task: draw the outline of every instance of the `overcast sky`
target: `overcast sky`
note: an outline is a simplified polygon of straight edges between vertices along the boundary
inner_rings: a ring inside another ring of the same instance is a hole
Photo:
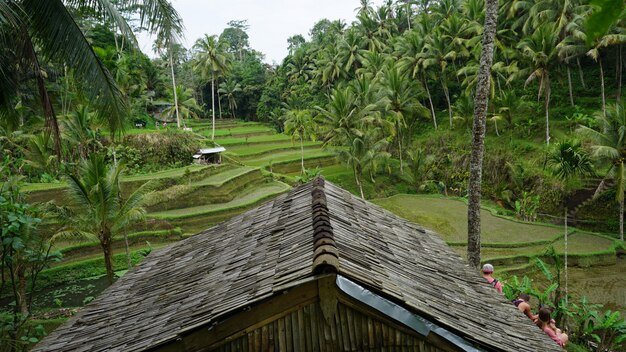
[[[219,35],[227,25],[230,20],[242,20],[247,19],[250,27],[248,31],[250,46],[254,49],[263,53],[267,63],[280,63],[287,54],[287,38],[299,33],[309,40],[308,32],[316,22],[324,18],[332,20],[342,19],[349,25],[355,18],[355,10],[359,5],[359,0],[186,0],[173,0],[173,5],[179,12],[183,19],[185,27],[185,47],[190,48],[195,41],[206,33]],[[146,36],[138,36],[141,50],[151,56],[155,55],[151,51],[153,39]],[[380,4],[384,0],[375,0],[374,5]]]

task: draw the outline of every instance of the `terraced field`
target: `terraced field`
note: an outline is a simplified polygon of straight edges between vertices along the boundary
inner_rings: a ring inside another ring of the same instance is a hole
[[[227,154],[233,162],[226,162],[222,165],[193,165],[146,174],[126,176],[122,178],[123,190],[128,193],[146,182],[150,182],[153,191],[146,196],[145,206],[147,210],[147,217],[152,225],[136,229],[145,233],[154,233],[152,240],[159,243],[175,240],[181,237],[155,235],[163,229],[179,228],[181,232],[190,235],[242,212],[289,189],[290,185],[270,179],[261,171],[272,165],[276,165],[273,171],[300,169],[300,143],[292,143],[290,136],[275,133],[273,129],[260,123],[249,123],[231,120],[223,120],[216,123],[216,141],[227,147]],[[24,189],[33,201],[44,202],[53,198],[62,204],[65,184],[28,184]],[[306,141],[305,146],[305,159],[307,165],[321,166],[336,163],[331,152],[322,150],[320,142]],[[96,243],[72,243],[58,243],[57,248],[78,248],[67,253],[68,263],[83,260],[89,256],[98,254],[99,248]],[[210,121],[188,121],[187,126],[192,128],[193,132],[205,136],[210,136],[211,130]],[[141,241],[131,240],[131,245],[135,248],[143,245]],[[122,247],[119,239],[114,245],[116,251]],[[137,133],[156,132],[145,130],[133,131]],[[140,238],[144,241],[151,239],[149,235]]]

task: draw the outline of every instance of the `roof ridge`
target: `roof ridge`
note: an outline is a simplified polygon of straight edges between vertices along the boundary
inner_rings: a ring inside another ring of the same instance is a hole
[[[322,177],[317,177],[312,183],[312,189],[311,193],[312,199],[312,220],[314,248],[313,262],[312,269],[314,273],[337,273],[339,268],[339,256],[329,215],[326,196],[324,191],[325,181]]]

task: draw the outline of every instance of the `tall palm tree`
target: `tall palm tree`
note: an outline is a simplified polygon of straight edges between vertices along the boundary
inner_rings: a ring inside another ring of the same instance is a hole
[[[614,104],[609,105],[604,113],[599,113],[595,115],[596,120],[600,129],[595,130],[585,126],[581,126],[579,130],[582,134],[588,137],[593,141],[592,150],[592,156],[597,159],[608,164],[609,168],[606,177],[615,180],[616,200],[619,204],[619,229],[620,239],[624,241],[624,193],[626,190],[626,110],[623,102],[619,102]],[[604,184],[604,180],[601,184],[600,189]]]
[[[89,159],[85,159],[80,163],[77,175],[71,174],[67,175],[68,194],[72,202],[70,207],[59,210],[58,217],[60,222],[65,226],[55,235],[55,239],[71,236],[78,236],[97,239],[102,247],[108,283],[112,285],[114,272],[112,260],[112,239],[130,224],[143,218],[145,211],[140,205],[145,192],[145,187],[141,187],[135,191],[126,199],[122,198],[120,187],[120,175],[125,167],[121,163],[116,166],[109,166],[102,155],[92,154]]]
[[[110,73],[95,53],[76,20],[75,13],[89,13],[112,23],[133,43],[136,43],[131,28],[118,11],[115,2],[110,0],[84,1],[73,1],[51,0],[47,1],[29,0],[19,0],[13,1],[1,0],[0,5],[0,42],[5,50],[0,53],[0,118],[5,119],[15,115],[15,102],[18,96],[19,77],[34,77],[47,127],[54,138],[54,148],[58,158],[61,158],[61,138],[58,124],[51,97],[46,84],[45,59],[63,63],[72,68],[73,75],[83,83],[88,97],[97,112],[99,118],[107,122],[113,135],[122,129],[126,111],[122,95]],[[138,9],[141,27],[158,36],[163,36],[166,32],[179,33],[182,28],[180,16],[167,0],[131,0],[123,3],[133,8]]]
[[[407,122],[414,116],[428,114],[427,109],[421,105],[417,99],[418,94],[417,87],[406,75],[402,75],[399,70],[398,65],[390,64],[384,71],[382,82],[382,95],[384,99],[385,109],[389,114],[388,118],[392,123],[394,127],[395,137],[398,148],[398,155],[400,162],[400,173],[404,174],[403,161],[403,157],[404,151],[403,147],[404,141],[404,130],[407,126]]]
[[[527,60],[527,67],[521,70],[512,77],[523,76],[527,76],[526,85],[535,79],[539,80],[538,99],[543,93],[544,99],[544,105],[546,121],[546,144],[549,145],[550,140],[549,109],[551,90],[550,71],[555,62],[556,56],[558,52],[557,48],[558,40],[558,33],[556,33],[554,24],[546,23],[537,28],[530,36],[524,37],[516,47],[522,50],[523,55]]]
[[[313,128],[313,122],[310,110],[289,110],[286,115],[285,125],[285,133],[291,135],[292,139],[297,137],[300,141],[301,153],[301,170],[303,176],[305,174],[304,159],[303,139],[312,136]]]
[[[482,49],[477,87],[476,88],[473,133],[470,160],[470,173],[468,191],[468,243],[467,256],[470,266],[478,269],[480,262],[481,240],[480,204],[483,156],[484,152],[484,141],[486,125],[486,116],[488,104],[490,85],[490,71],[493,59],[494,40],[497,27],[498,0],[486,0],[486,12],[482,45]]]
[[[181,85],[176,86],[176,91],[171,94],[177,96],[176,103],[179,104],[175,106],[173,105],[166,109],[162,112],[165,117],[170,118],[174,115],[178,115],[181,119],[184,127],[185,125],[184,120],[191,118],[197,118],[198,116],[196,112],[202,110],[193,96],[193,89],[189,88],[185,88]]]
[[[242,91],[241,85],[233,80],[231,79],[221,83],[219,87],[218,92],[223,94],[227,97],[229,105],[229,109],[233,118],[236,118],[235,114],[236,108],[237,110],[236,94]]]
[[[362,180],[363,166],[360,159],[367,154],[368,146],[377,144],[369,141],[372,139],[365,138],[367,125],[373,120],[372,116],[375,112],[376,108],[376,104],[368,104],[364,106],[358,103],[358,98],[349,86],[345,88],[333,90],[327,108],[316,107],[320,113],[319,119],[324,146],[334,145],[347,146],[347,150],[343,150],[341,155],[348,165],[352,166],[356,183],[360,191],[361,197],[364,198],[364,194],[362,186]]]
[[[210,36],[205,34],[203,38],[197,40],[193,47],[196,51],[194,70],[198,71],[203,79],[208,80],[210,77],[211,85],[212,113],[212,135],[211,139],[214,140],[215,132],[215,81],[217,76],[227,71],[229,64],[229,56],[226,52],[226,43],[217,39],[219,38],[215,35]]]
[[[449,90],[448,87],[448,71],[447,69],[450,59],[456,57],[456,53],[453,48],[452,44],[440,29],[435,29],[427,38],[427,40],[424,46],[424,52],[419,56],[422,58],[421,65],[425,70],[433,70],[439,78],[448,108],[450,128],[453,128],[453,113]]]

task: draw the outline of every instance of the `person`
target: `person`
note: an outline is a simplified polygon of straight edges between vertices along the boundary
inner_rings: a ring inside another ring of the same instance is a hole
[[[490,284],[500,293],[502,294],[503,292],[503,287],[501,282],[491,276],[493,275],[494,269],[493,265],[492,265],[488,263],[483,266],[482,271],[484,277],[488,282]]]
[[[519,295],[517,299],[513,301],[513,304],[523,313],[530,319],[533,321],[537,320],[538,316],[532,314],[531,307],[529,303],[531,297],[527,294],[523,293]]]
[[[559,329],[555,326],[551,319],[550,309],[546,308],[541,308],[538,313],[538,318],[535,324],[541,329],[555,342],[561,347],[564,347],[568,340],[568,335],[564,333]]]

